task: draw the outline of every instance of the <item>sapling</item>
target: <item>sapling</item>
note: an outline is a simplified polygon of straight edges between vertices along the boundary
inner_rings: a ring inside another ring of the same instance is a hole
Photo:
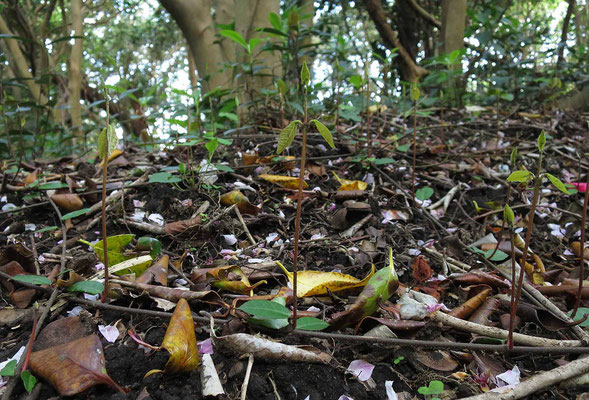
[[[416,121],[416,117],[417,101],[419,100],[420,94],[419,88],[418,88],[416,83],[412,83],[410,90],[410,97],[413,104],[413,129],[412,133],[413,139],[413,148],[412,171],[412,195],[414,206],[417,206],[416,195],[415,183],[416,157]]]
[[[306,62],[304,62],[301,71],[301,85],[303,93],[304,107],[304,116],[303,121],[297,120],[291,121],[281,132],[278,141],[277,154],[281,154],[285,148],[291,145],[298,132],[299,126],[301,126],[302,135],[301,156],[299,182],[297,196],[297,207],[295,223],[294,251],[293,264],[293,327],[296,328],[297,314],[297,280],[300,227],[305,169],[307,136],[309,126],[312,122],[320,134],[331,148],[335,148],[332,135],[328,128],[322,123],[316,119],[308,120],[307,97],[307,87],[310,81],[310,73]]]
[[[114,128],[110,125],[109,104],[109,97],[105,86],[106,112],[106,126],[99,135],[98,140],[98,147],[99,157],[103,160],[102,163],[102,208],[101,212],[102,222],[102,230],[105,272],[104,290],[101,297],[101,302],[105,303],[108,290],[109,271],[108,254],[107,234],[106,223],[106,186],[108,162],[109,155],[116,149],[118,141]]]
[[[516,312],[522,288],[525,268],[529,247],[533,225],[533,221],[543,180],[546,178],[558,189],[566,194],[570,194],[560,179],[546,172],[541,173],[543,154],[546,142],[545,132],[542,131],[537,140],[537,145],[539,152],[539,156],[537,164],[537,171],[535,175],[531,171],[523,170],[517,170],[511,173],[507,180],[509,182],[518,182],[527,185],[534,180],[534,190],[528,220],[523,252],[521,259],[521,267],[516,290],[512,293],[516,296],[511,303],[510,318],[510,328],[513,327]],[[513,348],[513,342],[509,342],[509,349]],[[515,286],[515,281],[511,283]]]

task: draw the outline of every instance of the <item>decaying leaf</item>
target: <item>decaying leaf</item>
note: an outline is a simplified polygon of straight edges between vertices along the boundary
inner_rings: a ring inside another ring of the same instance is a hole
[[[262,174],[258,176],[268,182],[273,183],[282,187],[290,189],[298,189],[299,185],[299,177],[294,177],[278,175]],[[308,184],[303,180],[303,188],[307,188]]]
[[[433,272],[431,268],[423,256],[417,256],[414,260],[412,266],[413,276],[419,283],[427,281],[431,277]]]
[[[249,294],[250,296],[254,293],[252,291],[255,287],[268,282],[264,280],[257,282],[253,285],[251,285],[247,276],[243,272],[240,267],[232,265],[234,266],[225,266],[212,269],[207,272],[207,276],[213,278],[212,285],[219,288],[239,294]],[[231,273],[235,277],[239,277],[239,280],[232,279]]]
[[[220,198],[220,203],[226,206],[230,206],[236,204],[238,208],[242,213],[246,214],[257,215],[260,211],[260,209],[249,202],[248,198],[242,193],[238,190],[236,190],[223,194]]]
[[[338,189],[338,191],[352,191],[357,190],[364,191],[367,187],[367,183],[363,182],[363,181],[343,179],[339,178],[339,176],[334,172],[333,174],[340,184],[341,185]]]
[[[64,193],[62,194],[55,194],[51,196],[51,200],[55,202],[60,208],[68,212],[71,212],[79,210],[83,207],[83,201],[79,195],[74,193]]]
[[[449,314],[454,317],[464,319],[470,316],[483,302],[491,292],[491,288],[486,288],[481,291],[477,294],[469,299],[461,305],[453,309]]]
[[[389,249],[389,265],[378,271],[369,279],[364,288],[354,303],[344,311],[334,315],[330,323],[332,329],[337,329],[358,323],[365,317],[372,315],[379,308],[379,303],[383,303],[389,299],[396,291],[399,285],[399,281],[394,266],[392,249]]]
[[[31,353],[30,360],[31,369],[34,373],[47,381],[63,396],[72,396],[98,384],[106,384],[125,394],[125,391],[107,375],[105,365],[104,352],[99,338],[95,335],[91,335],[62,345],[52,347],[39,351]]]
[[[161,370],[150,370],[144,377],[160,372],[168,373],[185,372],[191,371],[197,369],[200,361],[198,351],[192,315],[188,302],[184,299],[180,299],[172,316],[164,337],[161,347],[165,349],[170,353],[170,357],[163,371]]]
[[[164,224],[164,230],[168,235],[175,236],[180,235],[193,228],[202,224],[202,215],[197,215],[196,217],[185,220],[176,221],[174,222]]]
[[[168,271],[169,255],[165,255],[155,262],[136,279],[136,282],[141,283],[150,283],[153,281],[158,283],[163,286],[167,286],[167,275]]]
[[[374,274],[375,270],[373,265],[370,273],[364,279],[360,280],[352,276],[337,272],[327,272],[306,270],[297,272],[297,297],[307,297],[321,295],[331,292],[335,292],[364,286]],[[276,261],[276,263],[285,273],[292,287],[294,287],[294,278],[293,273],[289,272],[280,262]]]

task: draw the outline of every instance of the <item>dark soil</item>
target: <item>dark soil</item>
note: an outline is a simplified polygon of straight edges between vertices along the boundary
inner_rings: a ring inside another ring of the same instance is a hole
[[[444,214],[430,214],[411,206],[411,153],[398,150],[380,134],[371,150],[372,165],[352,137],[339,136],[337,150],[325,150],[318,135],[310,138],[309,158],[326,169],[326,174],[310,172],[308,195],[303,205],[300,258],[300,268],[327,271],[336,269],[356,277],[365,277],[374,262],[378,270],[386,265],[388,248],[392,247],[401,284],[437,296],[449,308],[455,308],[471,296],[471,286],[448,280],[438,283],[416,281],[412,267],[416,259],[415,251],[432,242],[435,249],[476,269],[494,273],[463,247],[500,228],[502,212],[492,213],[493,206],[501,207],[505,199],[510,151],[517,144],[521,157],[517,163],[535,172],[536,138],[543,128],[551,135],[545,151],[544,169],[561,179],[584,182],[588,159],[578,160],[574,154],[587,154],[586,116],[549,114],[533,121],[514,115],[506,116],[498,125],[494,113],[474,117],[456,113],[451,117],[460,122],[445,129],[441,148],[439,128],[432,128],[418,141],[417,188],[432,187],[434,202],[460,183],[467,184],[455,197]],[[128,233],[159,238],[165,253],[177,259],[188,249],[191,255],[178,267],[189,278],[193,268],[227,264],[246,265],[250,257],[280,261],[291,270],[296,204],[294,193],[254,177],[254,167],[243,167],[236,151],[252,150],[258,143],[260,155],[272,155],[274,135],[264,134],[245,139],[234,138],[234,145],[215,155],[234,169],[234,173],[218,173],[219,181],[206,185],[197,174],[194,186],[187,180],[174,185],[160,183],[143,185],[131,190],[108,211],[108,235]],[[248,399],[337,399],[344,395],[355,400],[386,399],[385,381],[394,381],[395,392],[419,397],[418,388],[438,379],[444,383],[446,398],[462,398],[482,392],[474,376],[480,373],[470,351],[448,353],[460,366],[453,371],[434,370],[416,361],[417,348],[404,348],[298,336],[264,329],[263,334],[287,344],[309,344],[335,357],[329,365],[255,359],[248,385]],[[169,356],[166,350],[146,353],[127,335],[111,344],[101,336],[107,372],[114,381],[129,391],[126,396],[105,385],[94,386],[71,399],[202,399],[200,372],[143,376],[152,369],[164,369]],[[582,193],[566,196],[553,189],[540,200],[566,212],[545,209],[535,216],[531,247],[542,259],[546,268],[545,281],[557,284],[567,275],[578,276],[576,259],[564,252],[579,238],[580,221],[574,215],[582,213]],[[35,270],[34,256],[54,257],[39,265],[42,276],[59,266],[60,237],[46,232],[34,238],[17,223],[35,223],[36,229],[61,224],[50,204],[0,214],[0,244],[0,266],[14,260]],[[160,214],[167,223],[192,218],[204,202],[210,202],[201,226],[179,235],[153,235],[124,222],[135,212],[134,200],[143,202],[146,214]],[[91,313],[94,324],[109,324],[121,319],[126,329],[134,329],[148,344],[161,345],[169,319],[84,307]],[[128,164],[109,167],[109,181],[135,181],[134,170],[140,167],[155,172],[162,167],[189,161],[185,147],[152,156],[136,150],[126,153]],[[67,266],[87,277],[94,273],[95,255],[74,239],[94,240],[101,237],[99,223],[86,230],[90,218],[77,218],[68,233]],[[239,399],[248,363],[247,355],[226,354],[216,350],[212,356],[228,399]],[[553,368],[577,356],[510,355],[486,353],[503,371],[518,366],[524,377]],[[261,213],[256,216],[244,214],[245,223],[257,244],[252,247],[235,213],[224,214],[218,196],[233,189],[237,180],[254,189],[242,191],[254,205],[261,205]],[[0,363],[28,342],[33,323],[30,317],[17,323],[0,323]],[[399,338],[470,342],[473,336],[430,323],[420,329],[394,331]],[[365,192],[352,199],[363,204],[360,208],[334,195],[339,186],[332,172],[345,179],[366,180],[369,172],[375,180]],[[152,297],[124,289],[111,304],[136,309],[161,311]],[[347,295],[334,294],[329,300],[300,301],[299,310],[314,305],[322,309],[319,318],[332,316],[351,302]],[[351,361],[361,359],[376,365],[370,382],[362,383],[345,371]],[[575,338],[568,329],[552,333],[531,321],[519,326],[519,333],[562,339]],[[242,317],[228,316],[232,323],[219,325],[219,335],[239,332],[260,333]],[[287,283],[277,268],[266,284],[255,290],[255,295],[266,295]],[[228,311],[218,305],[195,300],[190,303],[192,311],[202,316]],[[575,398],[575,393],[552,387],[548,392],[535,393],[532,398]],[[7,191],[5,202],[21,207],[30,191]],[[45,174],[59,168],[64,173],[76,170],[70,164],[36,163]],[[47,399],[59,396],[52,386],[42,381],[36,398]],[[421,251],[436,276],[446,273],[443,263]],[[48,316],[50,321],[65,317],[75,304],[66,302]],[[552,301],[567,312],[574,306],[574,296],[552,297]],[[529,194],[523,187],[513,187],[511,205],[520,205]],[[363,335],[378,323],[367,319],[356,332],[350,327],[340,333]],[[349,238],[340,234],[369,214],[373,217]],[[403,212],[407,220],[383,221],[386,210]],[[209,338],[208,325],[199,321],[196,331],[198,341]],[[8,287],[2,286],[2,307],[11,308],[13,303]],[[417,126],[439,126],[436,116],[420,118]],[[279,165],[262,166],[263,173],[287,174]],[[265,238],[275,232],[286,243],[273,247]],[[203,146],[192,150],[194,164],[207,156]],[[27,397],[20,381],[14,388],[12,399]],[[221,249],[243,250],[240,254],[224,261]],[[222,235],[234,234],[240,242],[232,246],[226,245]],[[547,224],[561,224],[564,236],[556,237]],[[505,310],[496,310],[489,319],[496,326]],[[31,252],[15,252],[14,242],[23,243]],[[36,299],[42,305],[50,295],[38,291]],[[403,125],[412,126],[412,121],[395,120],[394,130]],[[493,295],[510,292],[502,287],[491,287]],[[410,144],[410,137],[400,135],[398,145]],[[204,282],[192,290],[217,289]],[[378,311],[381,318],[395,318],[392,312]],[[515,209],[516,217],[526,217],[525,208]],[[395,296],[385,305],[392,309],[400,297]],[[170,269],[169,283],[181,277]],[[372,118],[375,133],[380,127],[379,118]],[[465,371],[468,377],[461,379],[451,373]],[[378,163],[382,158],[395,158],[395,163]],[[229,304],[235,297],[219,291]],[[33,204],[46,200],[45,196],[28,201]],[[321,234],[322,240],[311,240],[311,236]],[[476,213],[474,202],[485,210]],[[497,138],[511,145],[497,145]],[[310,192],[318,186],[322,192]],[[201,227],[211,221],[207,230]]]

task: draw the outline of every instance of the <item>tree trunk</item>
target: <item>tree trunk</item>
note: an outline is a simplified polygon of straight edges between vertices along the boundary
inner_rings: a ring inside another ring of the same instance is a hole
[[[22,52],[16,39],[12,39],[4,38],[5,42],[7,45],[9,52],[7,55],[11,60],[10,65],[15,75],[25,81],[25,85],[28,87],[32,97],[35,101],[42,105],[47,104],[47,97],[42,93],[40,85],[35,82],[33,76],[29,70],[27,60]],[[8,27],[2,15],[0,15],[0,33],[4,35],[12,35],[12,33]]]
[[[82,124],[80,98],[81,90],[81,67],[82,61],[83,39],[80,37],[83,36],[83,25],[82,0],[71,0],[71,15],[72,27],[74,31],[74,35],[81,38],[74,39],[74,43],[71,48],[69,59],[69,96],[70,112],[72,128],[72,133],[76,136],[81,136],[82,132]]]
[[[364,0],[364,4],[370,16],[386,47],[390,49],[398,48],[402,63],[401,70],[402,79],[411,82],[418,82],[424,76],[429,73],[426,69],[416,64],[415,60],[416,55],[409,52],[399,39],[396,33],[387,21],[385,12],[381,4],[380,0]]]
[[[213,20],[210,12],[212,7],[212,0],[159,0],[163,7],[167,10],[178,25],[182,32],[189,46],[196,63],[199,75],[203,80],[203,85],[205,92],[218,87],[227,88],[231,87],[231,82],[232,78],[230,69],[221,69],[225,61],[222,48],[216,41]]]
[[[575,6],[575,0],[568,0],[568,6],[566,14],[563,20],[563,25],[561,35],[561,39],[558,47],[557,54],[557,61],[556,65],[557,71],[564,60],[564,49],[566,45],[570,23],[571,17],[574,12]]]
[[[272,0],[235,0],[235,11],[236,21],[235,30],[243,36],[247,42],[252,38],[259,37],[258,28],[266,27],[270,26],[268,16],[272,12],[280,15],[280,5],[278,1]],[[261,45],[254,50],[254,63],[255,73],[247,78],[245,74],[241,75],[246,86],[249,91],[259,92],[260,89],[270,87],[273,83],[273,75],[281,76],[281,57],[279,52],[260,52]],[[248,56],[245,50],[241,46],[237,46],[237,60],[240,62],[248,62]]]
[[[466,16],[467,5],[466,0],[442,0],[442,17],[441,38],[443,42],[443,53],[448,54],[464,48],[464,35]],[[447,83],[450,94],[455,98],[456,105],[460,106],[465,83],[461,83],[461,77],[457,76],[449,79]],[[458,58],[456,62],[447,67],[452,71],[462,70],[461,58]]]

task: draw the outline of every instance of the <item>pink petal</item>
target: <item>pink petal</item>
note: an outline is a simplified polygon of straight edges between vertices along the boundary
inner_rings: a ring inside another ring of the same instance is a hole
[[[214,354],[212,342],[210,338],[203,341],[197,343],[199,351],[199,353],[204,354]]]
[[[371,376],[375,366],[363,360],[353,360],[350,364],[347,370],[349,372],[356,376],[358,380],[363,381],[369,380]]]
[[[587,190],[587,183],[571,182],[572,185],[576,187],[579,192],[585,193]]]

